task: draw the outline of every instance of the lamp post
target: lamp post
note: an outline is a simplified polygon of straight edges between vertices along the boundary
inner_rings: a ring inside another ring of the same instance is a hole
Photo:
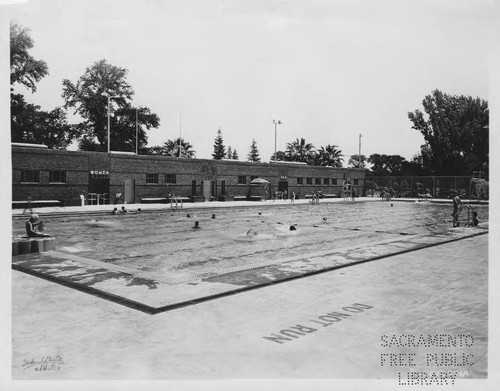
[[[107,152],[110,153],[110,102],[112,98],[119,98],[119,96],[112,96],[105,92],[104,92],[100,95],[106,96],[107,98],[108,103],[107,104]]]
[[[277,121],[273,119],[273,123],[275,127],[275,148],[274,161],[276,165],[277,157],[277,152],[276,148],[277,142],[277,125],[283,123],[279,120]]]

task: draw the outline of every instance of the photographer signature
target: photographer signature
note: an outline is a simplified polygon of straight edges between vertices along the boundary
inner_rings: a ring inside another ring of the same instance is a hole
[[[61,369],[61,365],[64,365],[65,363],[63,359],[60,355],[53,356],[45,356],[39,359],[31,358],[33,359],[27,360],[28,359],[23,360],[22,366],[23,370],[32,369],[35,371],[56,371]]]

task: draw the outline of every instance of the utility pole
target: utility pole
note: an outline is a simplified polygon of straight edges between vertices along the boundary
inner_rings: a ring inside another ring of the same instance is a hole
[[[358,162],[358,168],[361,168],[361,139],[362,135],[360,132],[359,137],[359,145],[358,160],[359,164]]]
[[[138,108],[136,108],[136,155],[138,155]]]
[[[179,114],[179,139],[178,154],[179,159],[181,156],[181,146],[182,128],[182,114]]]

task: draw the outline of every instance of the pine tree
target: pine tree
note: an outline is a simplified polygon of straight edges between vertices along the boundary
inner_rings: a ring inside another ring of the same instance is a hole
[[[226,158],[228,159],[232,159],[232,157],[233,155],[231,146],[228,146],[227,149]]]
[[[252,139],[252,142],[249,153],[247,156],[247,160],[251,162],[260,162],[261,160],[259,156],[259,152],[257,147],[255,139]]]
[[[239,157],[237,152],[236,149],[233,151],[233,154],[232,159],[235,160],[239,160]]]
[[[213,159],[220,160],[224,158],[225,156],[225,147],[223,143],[223,141],[222,134],[220,129],[219,127],[217,135],[214,142],[214,151],[212,155]]]

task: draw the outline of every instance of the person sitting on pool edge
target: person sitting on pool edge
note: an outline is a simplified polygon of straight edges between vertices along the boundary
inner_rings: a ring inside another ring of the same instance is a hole
[[[478,218],[478,214],[477,211],[473,211],[473,215],[472,226],[478,226],[479,222]]]
[[[43,231],[43,221],[38,218],[40,217],[36,214],[32,214],[29,220],[27,221],[25,225],[26,231],[28,237],[50,237],[51,235],[41,233],[41,232],[38,231]]]

